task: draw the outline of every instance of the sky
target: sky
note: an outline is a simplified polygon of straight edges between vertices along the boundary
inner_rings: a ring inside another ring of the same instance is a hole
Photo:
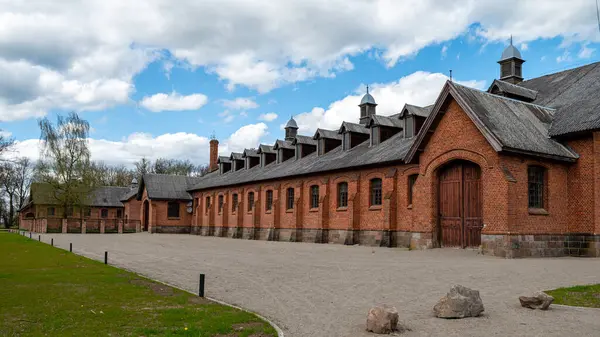
[[[146,0],[28,1],[0,0],[0,127],[2,134],[16,139],[16,145],[7,156],[39,158],[39,134],[38,119],[46,117],[54,121],[57,115],[74,111],[91,124],[89,143],[93,159],[113,165],[131,166],[142,157],[188,159],[199,165],[208,162],[210,137],[214,135],[220,142],[220,155],[274,142],[283,136],[283,126],[292,115],[298,121],[300,134],[313,135],[317,127],[338,129],[342,121],[358,121],[360,99],[368,86],[378,105],[377,114],[388,115],[399,112],[405,103],[423,106],[433,103],[452,70],[453,81],[484,90],[499,76],[498,60],[511,35],[526,62],[522,68],[526,79],[600,61],[600,35],[595,0],[478,0],[330,0],[326,1],[306,0],[268,1],[264,0]]]

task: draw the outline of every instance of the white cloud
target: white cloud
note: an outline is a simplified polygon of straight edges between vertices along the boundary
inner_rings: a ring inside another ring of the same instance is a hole
[[[444,45],[441,50],[441,57],[443,60],[447,56],[448,46],[449,45]]]
[[[572,61],[572,58],[569,51],[565,50],[562,55],[558,56],[556,59],[556,61],[557,63],[568,62]]]
[[[270,113],[262,114],[258,117],[258,119],[263,121],[270,122],[276,119],[279,116],[275,113],[271,112]]]
[[[206,104],[208,100],[207,96],[200,94],[181,95],[175,92],[169,93],[171,94],[159,93],[145,97],[141,100],[140,105],[153,112],[170,111],[176,111],[197,110]]]
[[[504,41],[511,33],[520,44],[542,38],[562,37],[567,43],[579,43],[599,40],[593,3],[588,0],[572,0],[567,7],[563,1],[507,0],[502,2],[461,0],[451,2],[439,0],[369,1],[356,0],[314,1],[293,0],[276,2],[263,0],[241,2],[237,0],[203,1],[181,0],[174,7],[168,0],[126,1],[95,0],[83,1],[65,0],[46,4],[35,1],[4,1],[0,10],[0,61],[9,67],[0,74],[0,88],[12,87],[11,92],[0,89],[0,120],[5,121],[43,116],[49,109],[91,110],[126,103],[135,89],[132,84],[133,78],[153,60],[163,58],[165,71],[168,75],[172,67],[199,67],[218,76],[229,90],[244,86],[262,92],[290,83],[321,77],[330,77],[354,67],[349,58],[362,53],[375,56],[389,66],[414,55],[424,47],[449,41],[471,29],[482,42]]]
[[[393,82],[369,85],[370,91],[377,103],[377,114],[384,115],[391,115],[399,112],[405,103],[421,106],[426,106],[434,103],[448,77],[444,74],[419,71]],[[343,121],[358,122],[359,118],[359,109],[358,105],[364,93],[362,86],[352,95],[347,96],[340,100],[331,103],[327,109],[316,107],[308,112],[302,113],[294,117],[299,126],[299,132],[305,134],[312,134],[317,128],[338,129]],[[485,88],[485,81],[457,81],[456,82],[464,85],[481,89]]]
[[[247,98],[241,97],[240,97],[233,100],[223,100],[222,104],[227,108],[235,110],[244,110],[258,108],[259,106],[255,101],[253,98],[245,97]]]
[[[89,138],[89,146],[93,160],[103,161],[108,164],[115,165],[123,164],[129,167],[133,167],[133,163],[142,158],[154,159],[161,158],[188,159],[197,164],[203,164],[208,163],[209,155],[209,138],[190,133],[179,132],[160,135],[155,137],[146,133],[134,133],[118,141]],[[267,135],[267,127],[263,122],[244,126],[237,130],[220,144],[219,152],[223,155],[227,155],[232,151],[241,151],[245,148],[257,146],[262,138]],[[39,159],[40,139],[29,139],[16,142],[14,148],[3,156],[10,158],[25,156],[35,160]]]
[[[587,59],[591,57],[595,51],[595,49],[594,48],[590,48],[589,49],[588,44],[583,44],[580,51],[579,50],[578,57],[580,58]]]

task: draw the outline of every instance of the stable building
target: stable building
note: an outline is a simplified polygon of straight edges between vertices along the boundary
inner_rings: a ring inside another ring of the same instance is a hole
[[[478,248],[485,254],[507,257],[543,256],[600,256],[600,88],[600,62],[524,81],[522,73],[524,59],[512,43],[499,58],[500,76],[485,92],[448,81],[433,104],[423,107],[407,104],[391,116],[378,116],[376,99],[367,92],[360,102],[357,112],[359,123],[344,122],[337,130],[318,129],[313,135],[299,135],[297,123],[292,118],[286,126],[284,139],[219,158],[217,139],[211,140],[209,174],[199,178],[147,175],[143,178],[136,198],[143,201],[149,231],[178,232],[248,239],[322,243],[358,244],[419,249],[443,247]]]

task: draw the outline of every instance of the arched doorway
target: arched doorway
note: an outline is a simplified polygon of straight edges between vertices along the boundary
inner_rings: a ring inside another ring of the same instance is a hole
[[[481,170],[478,165],[467,161],[458,160],[451,162],[439,170],[438,180],[439,184],[438,192],[439,224],[439,241],[442,247],[478,247],[481,243],[481,231],[483,226],[482,215],[482,201]]]
[[[145,200],[143,206],[143,231],[148,231],[149,217],[149,204],[148,200]]]

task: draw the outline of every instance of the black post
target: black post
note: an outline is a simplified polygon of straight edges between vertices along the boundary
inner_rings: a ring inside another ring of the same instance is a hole
[[[38,236],[38,241],[41,241],[41,235]]]
[[[51,246],[53,246],[53,238],[51,238]]]
[[[70,243],[70,246],[69,251],[72,252],[72,243]]]
[[[200,274],[199,281],[199,297],[204,297],[205,278],[205,274]]]
[[[107,264],[108,258],[108,252],[106,251],[105,250],[104,263]]]
[[[32,233],[30,231],[29,235],[30,233],[29,237],[31,240],[32,236]]]

